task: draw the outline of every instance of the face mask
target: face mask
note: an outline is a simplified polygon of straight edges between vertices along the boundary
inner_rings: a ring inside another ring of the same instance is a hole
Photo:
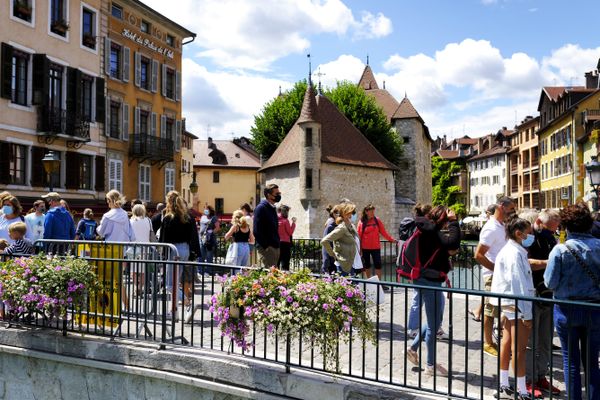
[[[209,210],[204,210],[204,215],[208,216],[210,214]]]
[[[13,214],[13,207],[8,205],[6,205],[2,207],[2,211],[4,215],[9,215]]]
[[[274,196],[274,200],[276,203],[280,202],[282,198],[281,195],[282,194],[278,194]]]
[[[355,214],[354,213],[351,217],[351,221],[354,225],[357,221],[357,215]]]
[[[526,238],[522,241],[521,245],[526,248],[530,247],[534,242],[535,238],[534,235],[530,234],[528,234]]]

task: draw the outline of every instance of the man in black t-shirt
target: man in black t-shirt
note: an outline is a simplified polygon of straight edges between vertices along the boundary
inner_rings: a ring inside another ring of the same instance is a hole
[[[528,374],[536,388],[556,395],[560,393],[559,389],[551,385],[546,376],[551,356],[553,332],[553,304],[537,302],[534,305],[534,328],[530,338],[530,348],[535,344],[535,354],[529,351],[527,364]],[[552,298],[554,293],[544,285],[544,274],[549,254],[557,243],[555,233],[560,223],[560,217],[558,211],[546,208],[539,213],[533,225],[534,242],[528,249],[528,256],[532,271],[532,276],[537,297]],[[532,357],[536,358],[534,362],[530,361]]]

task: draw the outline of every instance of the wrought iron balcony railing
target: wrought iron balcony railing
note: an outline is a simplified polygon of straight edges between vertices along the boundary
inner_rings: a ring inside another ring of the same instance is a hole
[[[39,106],[37,112],[37,132],[51,136],[55,136],[60,134],[68,136],[76,140],[85,142],[90,140],[90,124],[87,119],[76,113],[67,113],[66,110],[54,107],[44,106]]]
[[[149,161],[166,163],[174,160],[174,143],[171,139],[153,136],[144,133],[130,134],[130,144],[129,153],[130,157],[137,159],[141,162],[149,160]]]

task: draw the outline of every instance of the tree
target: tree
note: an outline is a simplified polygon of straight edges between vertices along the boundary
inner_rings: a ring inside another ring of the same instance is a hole
[[[432,164],[432,203],[434,206],[439,205],[444,205],[449,207],[458,215],[466,215],[466,208],[459,195],[461,191],[460,187],[452,184],[452,175],[461,171],[461,165],[455,161],[447,160],[435,155],[431,160]]]
[[[383,110],[377,105],[374,99],[367,95],[363,89],[348,81],[338,82],[335,88],[329,89],[325,92],[325,96],[352,122],[384,157],[394,163],[398,163],[402,150],[402,141],[388,122]],[[294,124],[300,113],[307,84],[305,80],[297,83],[291,90],[269,102],[263,108],[262,114],[255,117],[255,123],[251,130],[254,144],[258,151],[266,157],[270,157]]]

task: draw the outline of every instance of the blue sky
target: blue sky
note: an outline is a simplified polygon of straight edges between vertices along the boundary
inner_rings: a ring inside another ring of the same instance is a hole
[[[279,86],[285,89],[307,76],[307,52],[312,56],[313,69],[321,68],[324,85],[334,85],[337,80],[359,80],[367,55],[380,86],[386,81],[386,87],[398,100],[407,94],[434,135],[460,136],[464,133],[474,137],[497,131],[503,126],[511,127],[528,115],[535,115],[541,87],[545,85],[584,85],[583,73],[595,69],[600,53],[600,44],[586,15],[596,12],[597,2],[577,0],[567,3],[554,0],[449,0],[430,1],[374,0],[368,1],[348,0],[142,0],[147,4],[198,34],[197,41],[184,47],[184,110],[188,129],[201,137],[226,138],[248,135],[254,119],[265,103],[277,94]]]

